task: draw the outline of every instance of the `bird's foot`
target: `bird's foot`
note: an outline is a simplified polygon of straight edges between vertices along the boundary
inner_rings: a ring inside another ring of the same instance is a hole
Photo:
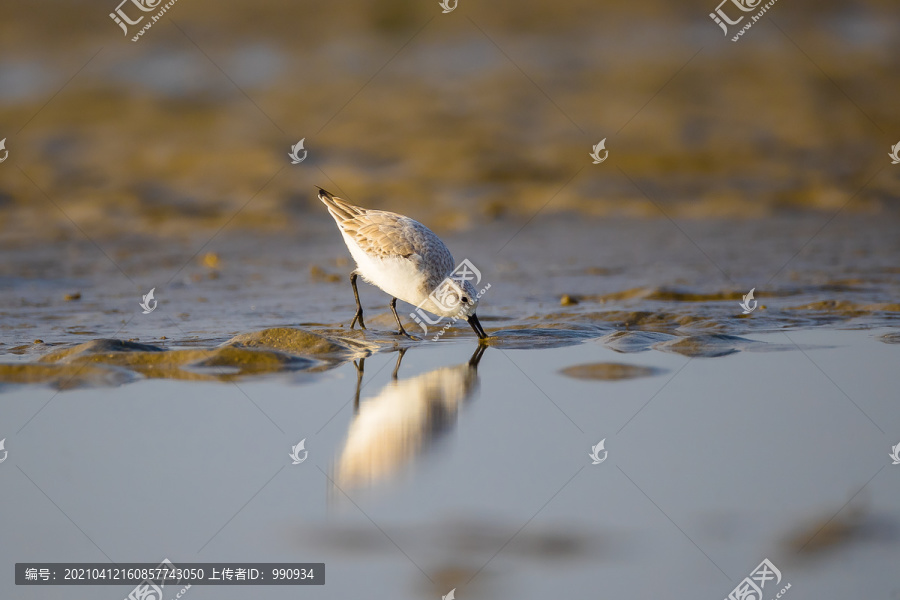
[[[421,341],[422,338],[419,338],[410,334],[401,326],[397,332],[396,331],[397,335],[401,335],[404,336],[409,339],[415,341]]]

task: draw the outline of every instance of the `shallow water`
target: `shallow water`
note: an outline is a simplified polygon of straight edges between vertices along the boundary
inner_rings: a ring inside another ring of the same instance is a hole
[[[895,348],[878,341],[886,329],[798,331],[752,335],[747,339],[779,351],[739,353],[715,359],[693,359],[662,351],[623,355],[598,340],[558,348],[534,350],[487,348],[476,368],[468,364],[476,345],[472,340],[422,344],[406,351],[394,382],[397,352],[379,353],[365,360],[358,412],[354,409],[358,370],[349,362],[313,378],[259,377],[229,383],[146,379],[121,387],[54,391],[17,387],[3,395],[3,423],[29,424],[9,440],[10,459],[3,466],[6,513],[3,537],[21,542],[0,548],[3,562],[59,559],[136,561],[163,554],[174,561],[255,560],[325,561],[329,578],[322,597],[357,597],[372,591],[395,598],[436,597],[453,587],[470,597],[576,596],[588,589],[605,596],[650,597],[685,588],[702,597],[722,597],[766,555],[802,595],[889,597],[897,588],[891,569],[900,541],[899,483],[886,458],[897,428]],[[625,380],[591,381],[570,378],[561,371],[577,363],[622,363],[654,370],[652,375]],[[194,586],[192,597],[241,598],[244,591]],[[17,590],[17,597],[69,598],[67,589]],[[833,516],[847,527],[819,544],[814,535]],[[609,459],[592,466],[588,451],[603,438]],[[288,450],[305,438],[307,461],[292,466]],[[800,553],[791,537],[813,542]],[[266,596],[281,597],[290,592],[266,589]]]

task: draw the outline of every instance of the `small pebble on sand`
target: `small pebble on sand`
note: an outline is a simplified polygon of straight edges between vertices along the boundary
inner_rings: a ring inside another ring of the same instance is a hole
[[[207,252],[201,259],[201,264],[205,267],[212,269],[218,269],[220,266],[220,259],[218,254],[213,252]]]

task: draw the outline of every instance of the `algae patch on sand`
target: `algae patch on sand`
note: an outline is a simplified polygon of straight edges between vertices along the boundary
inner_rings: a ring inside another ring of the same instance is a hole
[[[98,339],[49,352],[34,363],[0,364],[0,384],[48,384],[59,389],[89,386],[114,386],[129,382],[140,377],[200,381],[230,381],[243,376],[329,369],[348,360],[365,356],[380,348],[378,344],[320,334],[294,328],[274,328],[238,335],[220,346],[209,348],[184,348],[166,349],[158,346],[114,339]]]
[[[324,335],[300,329],[280,327],[272,328],[236,336],[229,340],[225,345],[248,347],[252,348],[261,347],[304,356],[314,356],[320,358],[340,358],[347,359],[365,356],[379,347],[376,345],[346,338],[338,338]]]

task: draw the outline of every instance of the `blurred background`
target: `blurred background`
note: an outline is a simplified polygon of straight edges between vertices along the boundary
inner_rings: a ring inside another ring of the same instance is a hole
[[[545,211],[592,216],[660,217],[656,202],[674,217],[759,217],[800,210],[834,212],[857,194],[846,210],[880,214],[895,210],[900,178],[874,174],[899,136],[900,6],[889,0],[826,2],[782,0],[735,44],[709,17],[716,2],[519,1],[461,2],[453,13],[441,14],[437,1],[390,0],[341,3],[181,0],[135,43],[110,18],[115,2],[45,1],[5,4],[0,10],[0,131],[11,157],[0,169],[0,219],[4,241],[22,243],[79,235],[69,218],[93,238],[147,235],[165,238],[215,231],[243,207],[230,229],[289,230],[321,211],[312,185],[330,186],[358,204],[414,213],[437,230],[462,229],[480,222],[529,217],[552,198]],[[302,137],[309,155],[299,168],[288,165],[286,153]],[[588,153],[604,137],[611,156],[602,166],[590,165]]]

